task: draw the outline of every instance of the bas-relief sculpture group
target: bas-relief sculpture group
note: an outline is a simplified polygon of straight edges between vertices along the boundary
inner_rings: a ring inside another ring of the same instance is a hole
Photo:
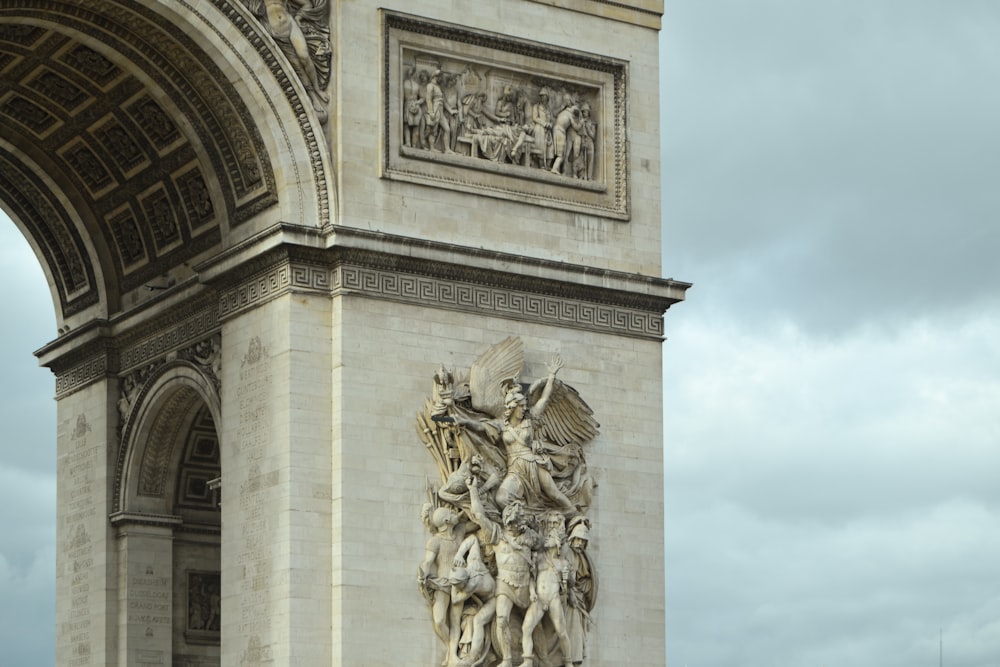
[[[490,67],[478,67],[469,63],[450,62],[450,72],[425,56],[415,55],[413,61],[404,67],[402,85],[403,147],[466,156],[533,169],[540,169],[571,178],[592,181],[595,177],[597,130],[594,111],[597,95],[595,90]],[[433,63],[428,67],[420,66],[422,62]]]
[[[329,22],[330,9],[327,0],[244,0],[244,4],[261,21],[289,61],[308,93],[321,123],[327,120],[326,108],[330,100],[326,90],[330,81],[332,53]]]
[[[433,628],[445,651],[442,667],[568,667],[584,664],[590,617],[597,595],[597,575],[588,552],[591,523],[587,515],[595,485],[588,472],[582,447],[598,434],[598,425],[590,409],[575,390],[556,377],[563,363],[557,356],[548,366],[548,376],[526,385],[520,381],[524,357],[522,340],[510,337],[482,354],[462,378],[442,367],[434,376],[433,394],[417,417],[417,432],[439,468],[440,481],[428,485],[429,498],[421,516],[430,535],[417,577],[418,586],[429,604]]]

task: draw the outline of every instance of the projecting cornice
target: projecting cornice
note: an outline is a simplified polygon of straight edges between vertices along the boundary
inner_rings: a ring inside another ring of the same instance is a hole
[[[578,12],[659,30],[661,26],[661,18],[664,11],[664,0],[632,0],[628,2],[616,2],[612,0],[530,0],[538,3],[562,8]]]
[[[349,228],[334,228],[324,240],[311,231],[285,225],[273,229],[213,261],[197,267],[203,279],[215,287],[219,295],[219,321],[230,318],[288,292],[308,292],[349,297],[357,296],[583,329],[641,338],[663,339],[663,311],[683,299],[689,284],[671,280]]]

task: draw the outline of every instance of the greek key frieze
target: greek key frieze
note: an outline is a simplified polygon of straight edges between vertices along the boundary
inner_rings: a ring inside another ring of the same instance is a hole
[[[246,270],[232,273],[218,292],[218,314],[220,321],[255,307],[290,291],[338,296],[354,295],[405,302],[425,307],[457,310],[643,338],[661,339],[663,335],[662,314],[675,299],[646,290],[663,286],[642,281],[630,287],[624,274],[609,273],[608,280],[625,282],[614,288],[580,284],[572,280],[547,279],[476,266],[474,258],[464,257],[469,263],[433,261],[415,257],[365,250],[344,249],[292,252],[277,250],[248,264]]]
[[[663,335],[662,315],[658,312],[583,301],[563,296],[537,294],[515,291],[503,287],[471,284],[427,276],[403,274],[357,266],[346,265],[338,268],[335,284],[339,290],[422,305],[429,305],[503,317],[620,334],[635,337],[660,339]]]
[[[288,264],[282,264],[242,282],[238,285],[223,291],[220,295],[219,302],[219,318],[225,318],[254,307],[273,298],[287,289],[291,283],[290,276],[291,272]]]
[[[61,398],[93,382],[106,376],[108,372],[108,358],[106,354],[100,354],[89,358],[56,375],[56,398]]]
[[[183,350],[186,346],[197,345],[200,339],[209,340],[219,325],[215,309],[203,302],[195,305],[189,312],[176,314],[167,321],[158,320],[129,335],[127,340],[122,343],[119,356],[119,367],[124,370],[133,370],[175,351]]]

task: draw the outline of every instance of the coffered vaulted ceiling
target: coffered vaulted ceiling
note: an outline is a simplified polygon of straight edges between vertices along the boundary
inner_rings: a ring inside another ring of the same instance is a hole
[[[226,76],[186,33],[165,18],[132,1],[59,2],[35,0],[0,0],[0,201],[28,233],[55,286],[62,318],[104,301],[107,312],[114,312],[121,295],[219,246],[223,233],[278,201],[273,168],[252,115]]]

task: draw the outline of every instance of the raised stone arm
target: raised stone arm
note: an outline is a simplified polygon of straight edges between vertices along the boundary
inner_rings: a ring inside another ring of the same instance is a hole
[[[478,433],[487,433],[486,425],[482,422],[478,421],[450,416],[441,416],[432,416],[432,421],[439,424],[443,424],[455,427],[462,427]]]
[[[547,366],[549,372],[543,392],[538,401],[531,407],[532,415],[537,418],[541,416],[545,409],[551,397],[557,373],[564,366],[560,356],[556,355]]]
[[[472,548],[478,544],[478,538],[474,535],[468,535],[463,541],[459,547],[454,559],[453,567],[458,568],[466,567],[468,554]]]
[[[480,483],[477,477],[473,476],[466,480],[469,491],[471,505],[470,512],[473,519],[486,531],[495,535],[498,534],[500,527],[491,520],[486,514],[480,497],[480,493],[479,489]]]

